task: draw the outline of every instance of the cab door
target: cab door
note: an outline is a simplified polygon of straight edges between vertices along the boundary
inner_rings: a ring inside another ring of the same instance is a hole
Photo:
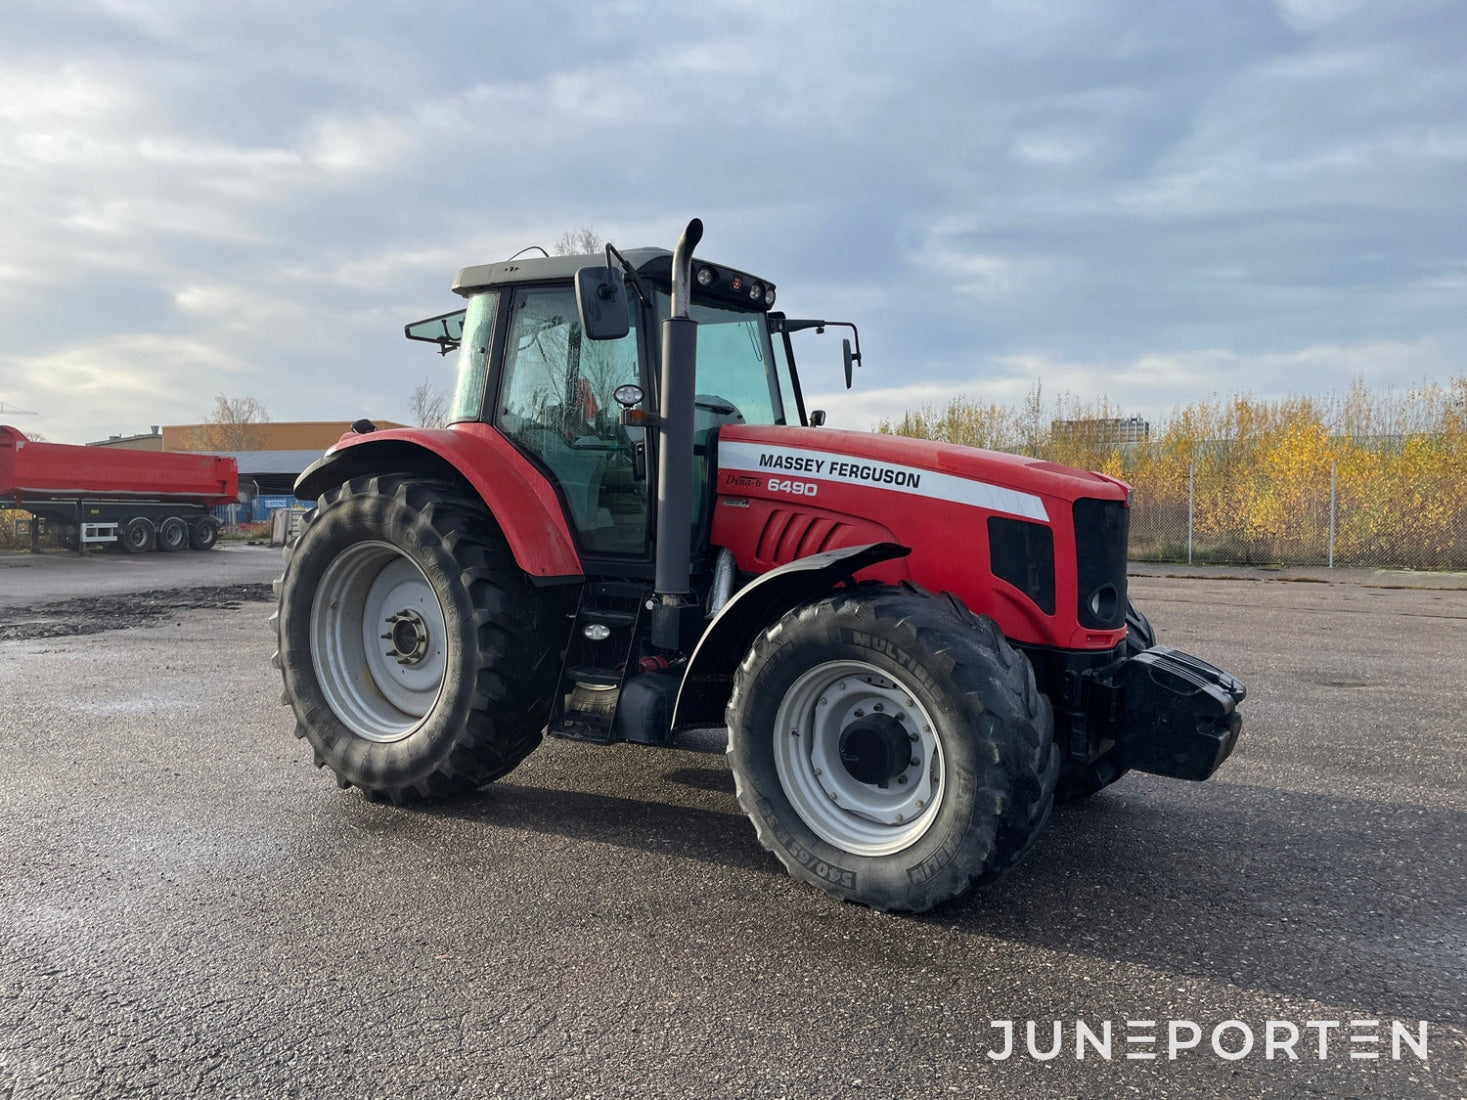
[[[583,340],[573,289],[568,285],[530,286],[514,289],[493,421],[497,428],[535,461],[556,487],[572,529],[584,555],[643,560],[650,557],[648,478],[637,476],[636,449],[643,431],[623,427],[613,393],[618,386],[632,382],[648,390],[646,336],[634,303],[628,303],[634,314],[628,335],[618,340]]]

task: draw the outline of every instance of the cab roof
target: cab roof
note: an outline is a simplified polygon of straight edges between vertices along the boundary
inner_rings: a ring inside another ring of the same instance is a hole
[[[570,280],[578,269],[589,266],[605,266],[605,251],[595,253],[547,257],[526,257],[488,264],[465,267],[458,272],[452,287],[454,292],[463,296],[492,286],[528,282]],[[622,254],[638,273],[656,277],[654,271],[644,271],[652,261],[665,257],[670,264],[671,253],[664,249],[641,248],[625,250]]]
[[[491,287],[533,282],[570,282],[582,267],[606,265],[605,252],[549,257],[526,257],[490,264],[465,267],[458,272],[451,288],[464,298]],[[774,300],[775,285],[745,272],[699,258],[693,260],[694,272],[701,274],[693,293],[723,301],[735,307],[762,311],[771,307]],[[659,248],[627,249],[622,255],[641,278],[666,286],[671,284],[672,252]]]

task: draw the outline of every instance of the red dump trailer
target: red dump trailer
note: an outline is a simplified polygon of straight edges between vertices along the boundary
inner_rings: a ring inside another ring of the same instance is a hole
[[[234,503],[238,498],[238,471],[234,459],[212,455],[89,447],[31,441],[15,427],[0,426],[0,500],[46,520],[64,547],[83,548],[89,544],[115,543],[131,554],[150,550],[211,549],[217,540],[219,524],[208,511],[213,506]]]

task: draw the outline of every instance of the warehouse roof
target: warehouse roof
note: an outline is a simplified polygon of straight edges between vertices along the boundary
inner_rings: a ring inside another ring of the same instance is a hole
[[[250,476],[264,474],[297,475],[323,456],[320,450],[289,450],[278,451],[214,452],[235,459],[241,476]]]

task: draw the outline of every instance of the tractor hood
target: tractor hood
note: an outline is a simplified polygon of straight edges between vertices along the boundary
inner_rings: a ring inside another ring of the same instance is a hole
[[[1019,456],[897,436],[794,426],[726,425],[719,429],[712,544],[728,549],[743,572],[758,574],[810,555],[839,548],[893,542],[910,549],[910,556],[870,568],[863,576],[890,582],[910,579],[932,591],[952,592],[975,611],[991,615],[1012,640],[1041,646],[1108,651],[1124,640],[1129,487],[1113,478]]]
[[[1033,458],[922,439],[834,429],[787,426],[728,425],[719,431],[719,469],[876,488],[975,506],[1039,521],[1051,518],[1044,501],[1071,503],[1082,498],[1126,501],[1130,488],[1118,479]]]

